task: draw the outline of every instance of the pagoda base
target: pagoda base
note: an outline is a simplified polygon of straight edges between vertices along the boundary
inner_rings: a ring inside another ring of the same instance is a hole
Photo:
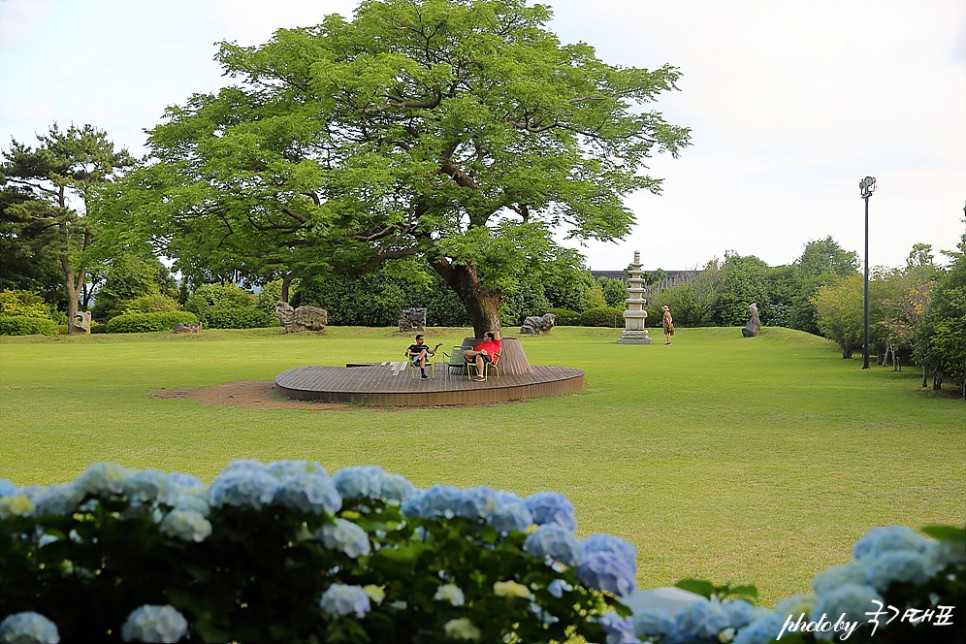
[[[622,334],[616,341],[617,343],[626,344],[651,344],[652,341],[647,330],[625,330]]]

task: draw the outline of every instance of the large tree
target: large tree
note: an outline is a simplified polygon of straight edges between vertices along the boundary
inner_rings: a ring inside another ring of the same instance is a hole
[[[55,123],[46,135],[39,135],[36,149],[12,139],[9,151],[4,152],[0,172],[4,190],[19,189],[26,196],[6,206],[7,216],[32,229],[36,239],[43,241],[47,253],[57,258],[61,270],[69,320],[76,314],[92,259],[92,246],[101,216],[96,210],[98,188],[116,179],[119,173],[133,164],[133,159],[126,150],[116,151],[104,132],[89,125],[78,127],[72,125],[64,132]]]
[[[236,84],[215,94],[198,94],[166,113],[166,121],[150,133],[153,164],[141,172],[130,194],[145,212],[161,246],[183,272],[198,265],[215,272],[241,268],[250,274],[291,276],[325,268],[365,272],[390,259],[421,255],[458,295],[472,318],[477,335],[497,327],[502,282],[560,255],[554,233],[580,239],[614,240],[625,236],[636,219],[622,199],[636,190],[660,191],[661,181],[645,174],[647,158],[657,149],[675,154],[689,142],[689,129],[672,125],[647,105],[674,87],[680,72],[667,64],[654,70],[608,66],[587,43],[563,44],[546,28],[551,9],[519,0],[365,0],[350,21],[332,14],[318,26],[278,31],[267,44],[250,48],[222,42],[217,59]]]

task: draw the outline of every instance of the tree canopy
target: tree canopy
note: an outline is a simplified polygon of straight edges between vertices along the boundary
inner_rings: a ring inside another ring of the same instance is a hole
[[[76,313],[88,270],[93,261],[95,235],[103,214],[94,211],[97,189],[114,180],[135,161],[126,150],[117,151],[105,132],[88,125],[81,127],[72,125],[63,132],[55,123],[46,135],[37,135],[39,145],[35,148],[13,139],[0,167],[4,198],[5,221],[11,231],[10,243],[30,243],[38,247],[46,257],[55,257],[60,267],[69,318]],[[18,238],[17,233],[29,233]]]
[[[517,0],[365,0],[351,21],[333,13],[318,26],[278,30],[268,43],[250,48],[223,42],[216,57],[235,84],[214,94],[198,94],[166,113],[165,122],[150,132],[151,164],[139,172],[125,198],[143,215],[158,244],[187,276],[200,269],[219,274],[239,270],[265,278],[306,275],[318,270],[368,271],[386,260],[420,256],[454,289],[467,308],[478,334],[497,326],[502,283],[564,255],[553,236],[607,240],[625,237],[636,217],[622,199],[638,189],[659,193],[662,181],[645,173],[648,158],[656,149],[676,154],[689,143],[689,129],[667,123],[662,114],[647,106],[675,86],[681,72],[668,64],[653,70],[607,65],[587,43],[563,44],[547,28],[550,8]]]

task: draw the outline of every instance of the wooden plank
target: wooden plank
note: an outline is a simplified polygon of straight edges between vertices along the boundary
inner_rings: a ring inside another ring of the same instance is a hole
[[[311,366],[293,369],[278,375],[275,381],[276,388],[281,394],[293,399],[389,406],[478,405],[569,393],[583,389],[584,373],[575,369],[547,366],[532,367],[530,374],[503,374],[498,378],[491,377],[487,382],[478,382],[459,375],[449,375],[443,368],[430,379],[410,378],[406,372],[394,371],[390,364],[347,368]]]

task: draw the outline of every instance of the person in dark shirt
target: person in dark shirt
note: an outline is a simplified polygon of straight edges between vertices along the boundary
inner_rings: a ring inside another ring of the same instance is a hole
[[[434,355],[442,343],[438,344],[432,349],[424,343],[424,336],[421,334],[415,336],[415,343],[408,348],[406,354],[410,359],[414,366],[420,367],[421,377],[425,379],[428,377],[425,371],[425,367],[429,356]]]

